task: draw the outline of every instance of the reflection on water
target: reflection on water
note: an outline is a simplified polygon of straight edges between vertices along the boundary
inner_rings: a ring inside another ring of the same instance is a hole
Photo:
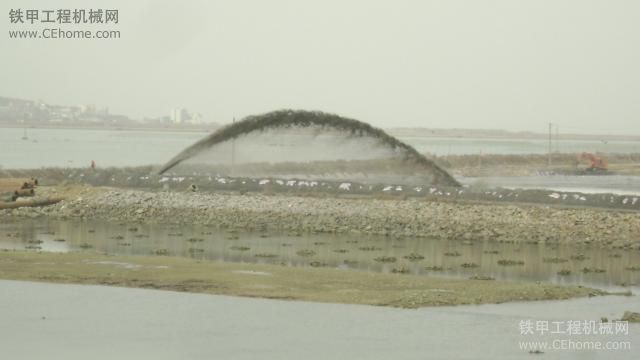
[[[79,251],[94,251],[120,255],[158,255],[181,256],[214,261],[270,263],[288,266],[337,267],[368,271],[406,273],[461,277],[486,277],[505,280],[524,280],[609,287],[622,285],[636,288],[640,282],[640,254],[636,251],[628,251],[569,246],[440,240],[424,238],[396,238],[379,236],[279,233],[240,233],[204,226],[131,225],[100,222],[60,221],[42,219],[0,224],[0,248],[56,252]]]

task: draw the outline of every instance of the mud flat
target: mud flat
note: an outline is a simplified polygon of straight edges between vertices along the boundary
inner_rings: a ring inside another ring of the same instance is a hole
[[[306,197],[283,194],[266,195],[253,193],[242,195],[222,193],[147,191],[71,185],[39,189],[45,195],[67,196],[67,200],[55,205],[39,208],[23,208],[0,211],[0,217],[39,217],[93,219],[118,222],[163,223],[180,225],[199,224],[258,231],[277,230],[300,232],[373,234],[400,237],[405,236],[517,243],[564,244],[587,245],[636,251],[640,249],[640,214],[636,212],[583,208],[562,208],[528,205],[443,202],[414,198],[396,199],[318,197]]]
[[[0,255],[0,279],[79,284],[87,284],[158,289],[174,291],[321,302],[360,304],[409,308],[449,305],[491,303],[501,303],[511,301],[546,300],[603,295],[608,294],[602,291],[578,286],[561,286],[537,283],[468,280],[422,277],[413,275],[369,273],[335,269],[309,268],[302,269],[275,265],[206,262],[183,258],[162,256],[151,257],[109,256],[96,254],[76,253],[57,254],[51,253],[34,253],[15,251],[2,251]]]

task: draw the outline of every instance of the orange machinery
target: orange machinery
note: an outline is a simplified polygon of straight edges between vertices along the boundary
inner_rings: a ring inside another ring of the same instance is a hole
[[[583,153],[578,154],[577,161],[579,163],[585,160],[590,161],[590,166],[585,170],[592,171],[608,171],[608,166],[607,162],[603,159],[591,153],[585,152],[581,152]]]

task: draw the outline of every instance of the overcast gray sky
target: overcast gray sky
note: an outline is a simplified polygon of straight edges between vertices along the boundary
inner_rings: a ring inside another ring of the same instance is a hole
[[[232,118],[284,108],[321,110],[355,118],[383,127],[498,128],[546,132],[547,122],[558,123],[562,132],[640,133],[640,1],[632,0],[492,0],[394,1],[357,0],[97,1],[2,1],[5,29],[41,29],[43,25],[9,24],[9,9],[118,8],[120,24],[109,26],[83,25],[53,26],[77,30],[120,29],[122,38],[106,40],[90,39],[9,39],[7,30],[0,38],[2,74],[0,96],[39,99],[56,104],[95,104],[132,117],[165,115],[175,106],[202,113],[207,121],[228,122]]]

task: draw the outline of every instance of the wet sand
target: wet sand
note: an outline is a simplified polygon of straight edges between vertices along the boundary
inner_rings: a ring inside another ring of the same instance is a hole
[[[321,268],[294,268],[275,265],[207,262],[177,257],[114,256],[80,253],[39,253],[15,251],[2,251],[0,255],[0,279],[145,288],[236,296],[338,303],[414,308],[429,306],[493,303],[513,301],[546,300],[603,295],[604,291],[577,286],[560,286],[541,283],[479,280],[467,280],[396,274],[370,273],[348,270]]]

